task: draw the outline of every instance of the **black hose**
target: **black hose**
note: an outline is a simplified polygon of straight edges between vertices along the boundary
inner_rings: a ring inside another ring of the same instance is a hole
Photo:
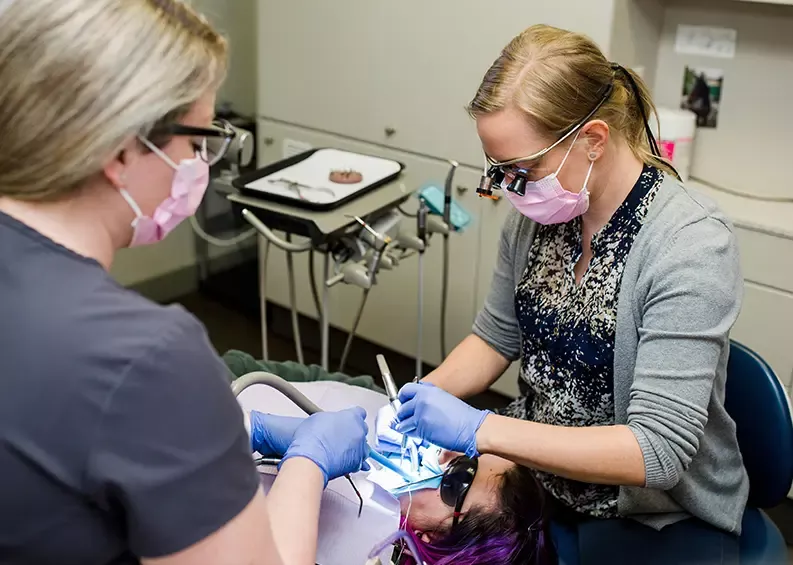
[[[449,234],[445,234],[443,245],[443,263],[441,299],[440,324],[440,335],[441,361],[445,360],[447,356],[447,343],[446,339],[447,321],[447,311],[449,284],[450,254],[450,243]]]

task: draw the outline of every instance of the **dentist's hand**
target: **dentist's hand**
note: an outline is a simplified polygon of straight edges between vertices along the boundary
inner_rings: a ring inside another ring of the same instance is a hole
[[[411,384],[406,385],[400,390],[399,399],[402,405],[397,415],[400,422],[395,429],[399,432],[414,436],[448,450],[464,453],[470,457],[479,456],[476,443],[476,434],[485,419],[492,412],[478,410],[443,390],[428,383]]]
[[[307,419],[301,418],[280,416],[250,411],[250,434],[252,451],[259,452],[263,457],[274,456],[283,457],[294,438],[297,428]]]
[[[381,453],[401,453],[403,441],[403,437],[406,440],[407,456],[412,459],[417,453],[419,441],[412,437],[405,437],[405,434],[397,432],[394,428],[398,422],[396,411],[390,403],[383,406],[378,412],[375,423],[376,431],[376,440],[375,449]]]
[[[328,481],[369,467],[364,463],[370,450],[366,442],[368,427],[365,421],[366,413],[363,408],[356,407],[338,412],[323,412],[315,414],[306,419],[297,429],[293,441],[282,458],[282,463],[292,457],[304,457],[314,462],[322,472],[327,486]]]

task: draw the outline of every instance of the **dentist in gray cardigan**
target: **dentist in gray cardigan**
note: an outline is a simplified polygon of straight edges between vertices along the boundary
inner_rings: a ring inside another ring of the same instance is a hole
[[[533,26],[512,40],[489,69],[470,106],[488,163],[479,193],[504,196],[514,206],[502,232],[491,290],[470,334],[424,382],[403,387],[396,430],[467,455],[494,454],[531,468],[545,493],[561,564],[627,564],[738,563],[738,537],[748,493],[748,481],[737,443],[735,426],[723,406],[730,330],[739,313],[743,289],[737,246],[731,224],[710,200],[686,189],[661,153],[647,122],[656,111],[645,84],[637,74],[609,61],[588,37],[546,26]],[[461,400],[486,390],[514,362],[520,362],[520,397],[501,415],[475,409]]]

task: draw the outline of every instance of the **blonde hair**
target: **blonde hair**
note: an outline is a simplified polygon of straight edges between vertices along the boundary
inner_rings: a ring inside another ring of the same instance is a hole
[[[635,72],[611,64],[595,43],[586,36],[545,25],[535,25],[525,30],[508,44],[486,74],[468,110],[473,117],[498,111],[510,106],[520,109],[542,133],[556,140],[581,123],[608,94],[606,100],[590,119],[604,120],[612,131],[623,138],[636,156],[643,162],[675,175],[677,174],[667,161],[653,154],[646,129],[646,120],[657,113],[647,86]],[[635,84],[635,95],[631,81]],[[614,84],[609,95],[609,87]]]
[[[227,42],[195,11],[179,0],[12,0],[0,14],[0,196],[29,201],[55,200],[70,195],[101,170],[104,164],[135,134],[147,135],[155,125],[180,118],[202,95],[218,87],[226,75]]]

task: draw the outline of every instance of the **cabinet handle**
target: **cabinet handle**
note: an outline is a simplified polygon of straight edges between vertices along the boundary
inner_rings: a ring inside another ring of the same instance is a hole
[[[386,137],[391,137],[395,135],[396,133],[396,129],[392,127],[386,127],[384,130]]]
[[[273,145],[275,141],[274,138],[270,137],[267,137],[263,139],[265,146],[271,146]]]

